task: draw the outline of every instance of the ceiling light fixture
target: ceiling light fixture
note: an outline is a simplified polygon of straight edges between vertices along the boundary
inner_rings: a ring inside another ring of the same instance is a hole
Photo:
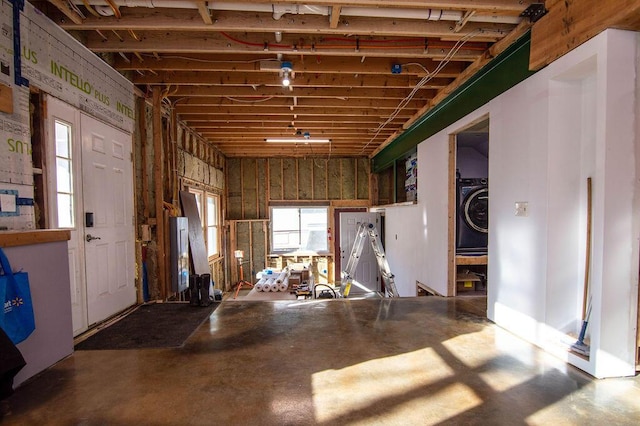
[[[285,61],[284,60],[281,64],[282,83],[283,87],[289,87],[291,83],[291,80],[293,71],[291,62]]]
[[[291,137],[283,138],[265,138],[265,142],[272,143],[330,143],[331,141],[330,139],[320,138],[311,138]]]

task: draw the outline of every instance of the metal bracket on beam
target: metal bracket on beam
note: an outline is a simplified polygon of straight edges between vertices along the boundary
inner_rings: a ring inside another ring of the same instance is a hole
[[[530,22],[534,23],[538,20],[548,12],[543,3],[533,3],[523,11],[520,15],[520,17],[529,18]]]

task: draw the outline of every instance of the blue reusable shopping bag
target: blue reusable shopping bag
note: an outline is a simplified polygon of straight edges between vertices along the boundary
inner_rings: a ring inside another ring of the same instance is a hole
[[[2,328],[14,344],[18,344],[27,338],[35,329],[35,322],[29,283],[28,274],[24,272],[13,273],[8,260],[3,250],[0,247],[0,264],[2,268],[2,272],[0,275],[0,300],[3,304],[0,314],[0,328]]]

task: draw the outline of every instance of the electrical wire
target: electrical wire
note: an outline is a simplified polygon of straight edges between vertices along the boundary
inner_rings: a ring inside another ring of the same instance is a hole
[[[67,3],[69,7],[79,15],[81,19],[86,19],[86,16],[72,1],[68,0],[67,1]]]
[[[313,292],[314,298],[318,298],[316,297],[316,293],[315,291],[318,286],[326,287],[330,290],[333,295],[333,299],[337,299],[337,295],[334,289],[330,286],[326,284],[320,283],[317,284],[315,284],[313,288]]]
[[[89,13],[98,18],[100,18],[100,16],[90,4],[88,0],[82,0],[85,6],[85,7],[89,12]]]
[[[230,96],[224,96],[224,98],[225,98],[232,101],[242,103],[256,103],[265,102],[270,100],[274,98],[274,96],[267,97],[256,100],[244,100],[236,98],[234,98]]]
[[[427,75],[430,74],[430,73],[425,66],[420,63],[416,62],[412,62],[408,63],[400,64],[402,66],[407,66],[414,65],[420,67]]]
[[[388,119],[379,126],[375,133],[367,143],[363,147],[360,154],[364,153],[365,149],[378,137],[380,133],[406,106],[413,98],[421,87],[422,87],[432,79],[450,62],[453,57],[468,41],[483,31],[480,28],[467,34],[455,43],[454,47],[449,51],[445,57],[430,74],[423,66],[423,68],[427,73],[427,75],[421,79],[407,96],[401,100],[398,106],[390,115]]]
[[[233,37],[225,32],[220,32],[224,37],[237,43],[238,43],[249,46],[257,47],[261,47],[265,46],[265,43],[263,43],[247,42]],[[282,48],[292,48],[292,46],[290,45],[276,44],[268,44],[268,46]]]
[[[119,19],[122,17],[119,7],[113,0],[105,0],[108,5],[110,6],[113,11],[116,18]]]
[[[360,50],[373,49],[416,49],[435,48],[446,49],[451,47],[447,45],[428,45],[425,38],[390,39],[388,40],[356,39],[332,37],[330,38],[323,38],[322,41],[332,41],[349,42],[349,44],[324,44],[312,43],[311,47],[316,50],[327,49],[356,49]],[[297,50],[296,45],[274,44],[263,42],[249,42],[234,37],[225,32],[220,32],[224,37],[234,42],[244,45],[254,47],[262,47],[266,48],[270,47]],[[476,46],[470,46],[469,49],[474,50],[484,51],[486,47]],[[405,43],[414,43],[418,41],[422,44],[402,44]],[[392,44],[393,45],[381,46],[379,44]],[[466,34],[465,37],[472,33]]]
[[[191,57],[178,55],[164,55],[161,57],[157,57],[153,54],[144,54],[143,56],[153,57],[158,60],[167,59],[179,59],[205,63],[243,63],[247,64],[254,63],[258,63],[264,61],[279,61],[276,59],[266,59],[244,60],[214,60],[198,58]]]

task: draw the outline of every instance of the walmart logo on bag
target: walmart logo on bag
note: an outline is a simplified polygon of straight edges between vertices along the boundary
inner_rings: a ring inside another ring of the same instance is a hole
[[[24,299],[18,296],[16,298],[6,301],[4,305],[4,310],[5,314],[10,312],[12,311],[14,307],[16,308],[22,305],[24,305]]]

